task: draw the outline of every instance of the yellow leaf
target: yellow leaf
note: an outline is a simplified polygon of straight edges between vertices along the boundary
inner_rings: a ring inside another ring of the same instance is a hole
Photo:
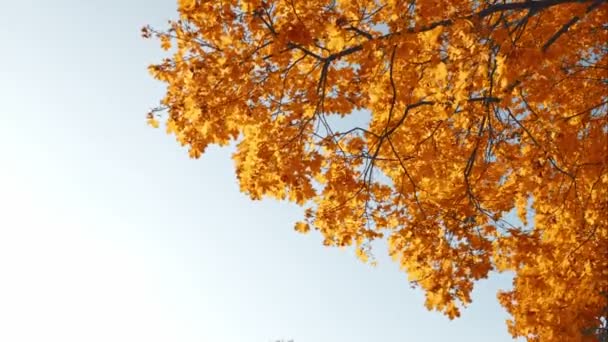
[[[304,222],[298,222],[295,224],[295,228],[294,228],[297,232],[305,234],[305,233],[309,232],[310,228],[308,223]]]

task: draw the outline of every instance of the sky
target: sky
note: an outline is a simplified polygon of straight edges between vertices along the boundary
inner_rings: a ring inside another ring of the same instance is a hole
[[[78,1],[74,0],[0,0],[0,249],[0,341],[86,341],[267,342],[279,338],[305,342],[442,341],[512,341],[504,323],[507,315],[495,299],[496,290],[511,286],[509,276],[497,275],[477,285],[471,304],[456,321],[424,309],[422,291],[410,287],[405,276],[380,247],[374,252],[380,264],[375,268],[359,263],[352,251],[323,247],[319,233],[304,235],[293,232],[293,223],[302,216],[299,207],[270,200],[252,201],[238,191],[229,149],[210,148],[201,160],[191,160],[173,137],[146,125],[145,114],[163,96],[163,86],[148,75],[146,67],[164,57],[157,42],[141,39],[139,29],[146,24],[164,29],[167,20],[177,16],[175,1],[147,0]]]

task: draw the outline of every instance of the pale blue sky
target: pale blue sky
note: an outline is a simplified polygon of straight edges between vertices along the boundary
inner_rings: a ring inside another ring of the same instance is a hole
[[[324,248],[319,234],[299,235],[291,229],[300,212],[296,207],[272,201],[253,202],[238,192],[229,150],[213,148],[200,160],[190,160],[171,136],[145,126],[145,112],[161,98],[163,87],[148,76],[145,66],[163,57],[157,43],[140,39],[139,30],[146,23],[162,28],[167,19],[176,17],[174,1],[136,1],[0,0],[0,220],[0,341],[102,341],[265,342],[277,338],[293,339],[297,342],[453,341],[511,341],[503,321],[507,316],[494,299],[496,288],[509,286],[510,280],[504,276],[478,284],[473,303],[459,320],[451,321],[439,314],[425,311],[421,291],[409,288],[406,277],[380,250],[375,251],[381,265],[374,269],[358,262],[351,251]]]

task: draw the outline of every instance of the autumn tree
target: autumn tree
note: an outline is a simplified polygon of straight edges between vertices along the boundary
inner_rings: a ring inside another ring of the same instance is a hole
[[[513,289],[498,293],[498,299],[512,317],[507,323],[510,334],[534,341],[595,341],[606,324],[608,283],[608,5],[606,0],[465,1],[445,0],[179,0],[179,17],[165,30],[144,27],[143,36],[159,38],[170,57],[149,68],[153,76],[167,84],[166,96],[149,115],[149,122],[157,127],[161,121],[195,159],[211,144],[224,146],[238,142],[233,158],[241,190],[254,199],[269,197],[294,202],[306,208],[303,220],[295,225],[297,231],[318,230],[328,246],[355,246],[359,258],[367,261],[371,240],[387,238],[390,254],[408,275],[410,281],[425,290],[427,307],[455,318],[468,303],[475,281],[487,277],[490,271],[514,272]],[[517,214],[518,222],[508,219]]]

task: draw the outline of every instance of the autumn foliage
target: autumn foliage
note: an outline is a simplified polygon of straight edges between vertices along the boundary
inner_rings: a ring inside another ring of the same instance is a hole
[[[154,77],[168,84],[165,98],[149,115],[150,124],[157,126],[161,120],[182,145],[188,145],[191,157],[198,158],[210,144],[225,145],[237,141],[234,159],[241,190],[254,199],[269,197],[288,200],[305,207],[305,218],[295,226],[298,231],[319,230],[328,246],[355,246],[359,258],[368,261],[370,241],[387,238],[390,254],[426,294],[426,306],[454,318],[468,302],[476,280],[487,277],[490,270],[514,273],[513,289],[498,294],[498,299],[511,315],[507,327],[513,336],[522,336],[531,341],[595,341],[606,326],[608,299],[608,10],[607,1],[541,0],[534,1],[374,0],[180,0],[178,18],[164,31],[144,27],[143,36],[159,38],[164,49],[171,51],[171,57],[149,68]]]

